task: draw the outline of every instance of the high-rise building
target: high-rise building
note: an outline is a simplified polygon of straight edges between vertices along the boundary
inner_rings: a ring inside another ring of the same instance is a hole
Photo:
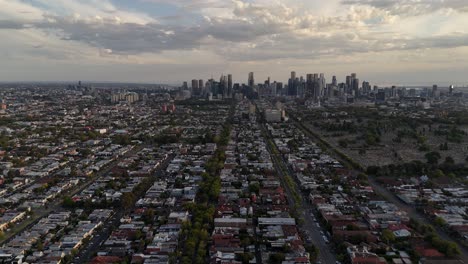
[[[308,98],[313,97],[314,85],[314,83],[313,74],[306,74],[306,86],[305,97]]]
[[[283,93],[283,84],[282,82],[278,82],[277,84],[276,82],[276,94],[278,95],[282,95]]]
[[[222,94],[223,96],[223,98],[227,98],[228,94],[228,80],[227,76],[223,75],[220,77],[219,88],[218,94]]]
[[[353,88],[352,87],[353,80],[351,76],[346,76],[346,85],[347,91],[349,94],[349,90]]]
[[[233,87],[232,74],[228,74],[228,93],[227,93],[229,98],[231,98],[233,95]]]
[[[440,96],[440,91],[438,91],[438,87],[437,85],[433,85],[432,92],[432,97],[435,98],[439,98]]]
[[[362,90],[363,94],[368,95],[371,91],[371,86],[369,82],[364,81],[362,84]]]
[[[272,96],[276,96],[277,94],[277,84],[278,83],[274,82],[270,84],[269,85],[270,91],[270,95]]]
[[[254,73],[252,72],[250,72],[248,76],[248,86],[253,87],[255,86]]]
[[[323,73],[320,73],[319,84],[319,89],[318,94],[319,92],[319,96],[323,96],[324,95],[324,91],[326,86],[326,81]]]
[[[354,95],[357,96],[361,95],[360,94],[359,89],[359,79],[355,78],[353,80],[353,85],[352,83],[353,87]]]
[[[333,76],[332,79],[332,84],[333,86],[337,86],[338,85],[336,76]]]
[[[297,72],[293,71],[291,73],[291,79],[294,80],[296,79],[296,73]]]
[[[192,81],[192,94],[196,96],[200,95],[199,82],[198,80],[194,79]]]
[[[315,100],[319,100],[321,95],[323,95],[325,88],[325,78],[323,73],[319,75],[319,74],[315,73],[317,74],[307,74],[306,77],[305,86],[305,90],[304,94],[306,98],[311,98]]]

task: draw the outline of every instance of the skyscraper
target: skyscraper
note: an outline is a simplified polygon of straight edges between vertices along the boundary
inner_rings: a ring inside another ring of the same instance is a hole
[[[323,96],[324,95],[324,91],[326,86],[326,81],[323,73],[320,73],[319,84],[319,90],[318,92],[319,96]]]
[[[313,97],[313,91],[314,87],[313,85],[314,81],[313,78],[313,74],[307,74],[306,77],[306,86],[305,97],[308,98]]]
[[[228,90],[227,95],[230,99],[232,97],[233,93],[233,87],[232,74],[228,74]]]
[[[199,94],[198,87],[198,80],[194,80],[196,79],[192,80],[192,92],[194,95],[198,95]]]
[[[223,95],[223,98],[226,98],[228,95],[228,80],[227,76],[223,75],[220,78],[219,89],[219,93]]]
[[[248,86],[253,87],[254,87],[255,83],[254,77],[254,73],[252,72],[250,72],[248,76]]]
[[[355,78],[353,81],[353,88],[354,94],[356,97],[360,95],[359,86],[359,79]]]

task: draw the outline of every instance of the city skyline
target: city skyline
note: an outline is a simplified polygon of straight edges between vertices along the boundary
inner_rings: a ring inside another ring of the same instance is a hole
[[[323,72],[327,76],[344,76],[353,71],[375,85],[429,85],[433,83],[462,85],[468,82],[465,75],[468,69],[468,33],[464,26],[468,21],[466,1],[375,1],[353,0],[314,1],[284,0],[271,1],[259,0],[242,1],[202,0],[193,1],[143,0],[136,1],[120,0],[47,1],[1,0],[0,36],[4,39],[0,45],[2,55],[0,81],[68,81],[73,80],[158,83],[178,84],[182,82],[211,75],[215,78],[230,72],[238,83],[247,72],[255,72],[257,80],[271,79],[285,82],[292,70],[298,72],[298,76],[313,72]]]

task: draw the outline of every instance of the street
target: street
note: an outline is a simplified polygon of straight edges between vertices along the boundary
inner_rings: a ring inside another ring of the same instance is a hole
[[[393,193],[383,186],[377,182],[375,178],[371,176],[368,176],[369,184],[373,189],[375,193],[381,196],[388,201],[394,204],[401,210],[406,212],[408,216],[422,223],[427,224],[433,226],[437,233],[442,239],[455,242],[459,246],[461,253],[460,257],[463,261],[468,262],[468,249],[456,240],[449,236],[445,231],[438,227],[433,225],[428,218],[416,210],[416,208],[406,204],[396,197]],[[316,135],[312,134],[308,129],[307,126],[302,124],[298,122],[293,118],[290,119],[295,123],[295,125],[299,128],[308,136],[313,139],[319,140]],[[327,150],[338,160],[343,164],[347,164],[350,168],[354,167],[346,161],[341,158],[337,150],[331,147],[328,147]],[[357,174],[361,172],[354,168],[353,173]]]
[[[114,229],[120,225],[120,219],[129,211],[126,211],[122,208],[116,208],[117,212],[112,215],[103,225],[102,229],[96,232],[89,242],[82,248],[81,248],[79,253],[75,256],[72,263],[80,264],[81,263],[86,263],[91,260],[91,259],[98,250],[102,243],[108,239]],[[151,177],[153,180],[153,182],[161,176],[167,167],[170,162],[175,156],[171,155],[158,167]],[[150,185],[145,186],[148,190],[153,184],[149,184]]]
[[[313,212],[313,207],[303,196],[300,189],[294,179],[293,175],[288,176],[284,172],[291,174],[286,163],[280,154],[274,154],[278,153],[272,141],[269,133],[265,126],[261,125],[262,132],[266,140],[271,142],[271,144],[267,143],[267,147],[272,159],[275,169],[280,177],[280,180],[286,192],[289,204],[292,205],[296,205],[297,214],[300,219],[304,219],[300,226],[306,234],[305,241],[306,243],[308,239],[320,250],[317,258],[317,262],[334,264],[337,260],[335,256],[332,252],[332,248],[325,241],[322,234],[325,231],[314,221]],[[290,177],[293,179],[293,183],[295,190],[291,190],[290,186],[286,182],[286,177]],[[294,191],[300,195],[299,199],[299,203],[295,200],[293,195]],[[272,148],[275,148],[274,152]]]

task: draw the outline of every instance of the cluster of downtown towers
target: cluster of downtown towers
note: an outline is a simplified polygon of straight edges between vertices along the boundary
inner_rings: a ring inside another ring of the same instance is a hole
[[[321,98],[330,98],[336,96],[350,95],[355,97],[360,95],[367,94],[371,91],[371,85],[365,81],[361,84],[355,72],[346,77],[346,82],[342,83],[338,83],[336,76],[333,76],[331,83],[327,83],[324,74],[307,74],[305,80],[303,76],[297,77],[293,70],[287,84],[280,82],[271,82],[269,77],[262,83],[255,83],[254,72],[249,72],[248,77],[247,84],[233,83],[233,79],[231,74],[221,76],[219,81],[215,81],[212,77],[206,83],[202,80],[193,79],[191,83],[191,90],[192,96],[200,96],[202,97],[210,95],[226,98],[232,98],[236,92],[241,92],[248,95],[253,93],[259,95],[282,96],[288,96],[318,100]],[[189,90],[188,83],[184,82],[182,89]]]

